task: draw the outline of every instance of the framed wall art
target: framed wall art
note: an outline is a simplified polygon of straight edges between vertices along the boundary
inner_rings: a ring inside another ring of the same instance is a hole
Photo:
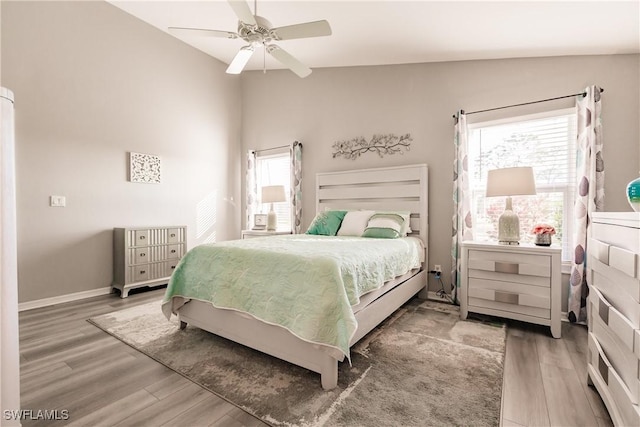
[[[139,183],[144,183],[157,184],[161,183],[161,160],[159,156],[148,154],[129,152],[129,158],[130,162],[129,167],[129,181]]]

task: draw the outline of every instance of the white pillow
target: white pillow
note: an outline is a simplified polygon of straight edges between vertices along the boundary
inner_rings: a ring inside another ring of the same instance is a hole
[[[346,214],[336,235],[339,236],[362,236],[370,218],[375,212],[371,210],[363,210],[361,211],[350,211]]]

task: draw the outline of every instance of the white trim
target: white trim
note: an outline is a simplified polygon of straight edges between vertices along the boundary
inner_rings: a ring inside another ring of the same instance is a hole
[[[55,305],[98,296],[107,295],[111,293],[113,288],[110,286],[96,289],[58,296],[20,303],[18,305],[18,311],[22,311]]]

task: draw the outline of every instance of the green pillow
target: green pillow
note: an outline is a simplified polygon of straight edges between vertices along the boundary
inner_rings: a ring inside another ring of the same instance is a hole
[[[335,236],[347,212],[345,211],[331,210],[333,211],[324,211],[317,214],[306,233],[306,234]]]
[[[397,238],[401,236],[401,231],[405,221],[401,215],[389,213],[390,214],[383,214],[379,213],[373,215],[369,220],[367,227],[362,235],[363,237],[380,238]]]

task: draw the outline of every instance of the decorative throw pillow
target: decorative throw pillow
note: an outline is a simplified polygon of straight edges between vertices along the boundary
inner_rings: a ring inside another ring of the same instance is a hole
[[[375,213],[386,214],[396,214],[402,216],[403,220],[403,225],[400,231],[400,237],[405,237],[412,232],[410,225],[410,217],[411,213],[408,211],[378,211]]]
[[[371,217],[365,230],[362,235],[363,237],[382,238],[397,238],[401,236],[401,231],[405,222],[403,216],[395,213],[378,213]]]
[[[376,211],[368,210],[363,210],[359,211],[348,211],[344,218],[340,227],[337,233],[338,236],[362,236],[369,220]]]
[[[325,211],[317,214],[305,234],[335,236],[347,212],[348,211],[340,211],[334,210],[332,211]]]

